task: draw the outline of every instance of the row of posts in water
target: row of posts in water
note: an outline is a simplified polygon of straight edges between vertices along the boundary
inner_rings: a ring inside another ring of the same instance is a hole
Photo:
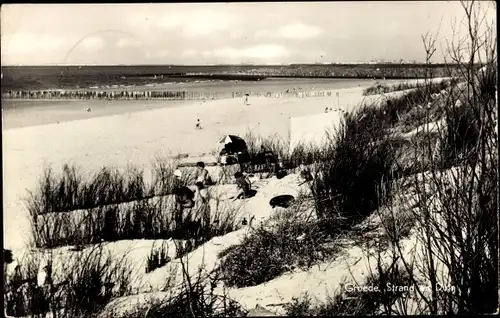
[[[42,99],[85,100],[148,100],[155,99],[178,100],[206,100],[236,98],[243,98],[247,95],[251,97],[286,98],[324,97],[329,96],[334,96],[334,91],[299,91],[273,92],[201,92],[179,91],[85,91],[8,91],[1,96],[6,99]]]

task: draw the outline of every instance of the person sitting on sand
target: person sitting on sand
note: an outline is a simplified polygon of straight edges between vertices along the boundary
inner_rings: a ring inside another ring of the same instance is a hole
[[[202,129],[201,122],[200,124],[200,119],[197,119],[197,123],[195,127],[197,129]]]
[[[176,203],[180,206],[178,207],[187,208],[192,208],[194,205],[194,200],[193,200],[195,196],[193,191],[187,187],[185,186],[179,186],[175,188],[174,187],[173,193],[175,196]]]
[[[202,161],[198,162],[197,162],[196,166],[197,166],[196,178],[196,182],[200,182],[205,186],[213,184],[209,174],[207,168],[206,170],[204,162],[200,162]]]
[[[238,199],[243,199],[251,196],[251,181],[245,176],[240,172],[236,172],[234,175],[238,189],[239,189],[238,193],[236,194],[233,200],[234,201]]]
[[[306,183],[312,181],[314,179],[310,170],[310,169],[303,167],[301,170],[300,174],[301,178],[305,181],[302,183]]]
[[[194,198],[195,196],[192,190],[185,186],[181,186],[174,188],[173,193],[175,197],[175,201],[176,205],[175,204],[174,220],[177,227],[182,224],[184,212],[184,209],[187,208],[189,209],[194,207],[195,203],[194,202]]]

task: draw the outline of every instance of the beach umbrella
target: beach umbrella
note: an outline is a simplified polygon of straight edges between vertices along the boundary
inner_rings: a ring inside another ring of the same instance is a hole
[[[234,154],[239,152],[243,152],[247,151],[247,145],[244,139],[238,136],[232,135],[224,135],[220,140],[217,146],[219,153],[224,149],[226,150],[228,154]]]

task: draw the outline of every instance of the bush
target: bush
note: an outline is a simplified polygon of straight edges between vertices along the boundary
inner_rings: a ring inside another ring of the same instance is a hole
[[[54,317],[88,317],[102,309],[113,297],[119,297],[129,294],[129,286],[130,272],[124,259],[113,260],[111,255],[104,252],[101,246],[97,246],[85,251],[71,254],[71,260],[65,262],[63,266],[56,272],[53,267],[55,260],[53,253],[48,253],[47,270],[47,277],[44,285],[38,287],[37,280],[38,266],[41,260],[32,255],[22,262],[17,276],[13,278],[7,286],[7,313],[14,316],[37,315],[45,314],[50,311]]]
[[[281,220],[270,219],[269,223],[261,226],[244,239],[240,245],[231,247],[220,253],[222,274],[222,278],[226,285],[238,287],[254,286],[270,280],[297,266],[307,268],[316,262],[322,260],[336,252],[338,247],[334,245],[327,245],[328,237],[332,240],[340,235],[340,231],[334,234],[329,224],[319,221],[304,219],[294,210],[297,206],[290,208],[285,214]]]
[[[396,152],[392,145],[384,135],[383,124],[367,115],[373,111],[373,107],[365,107],[352,114],[347,114],[342,128],[330,140],[328,157],[330,161],[325,161],[320,164],[314,180],[311,184],[311,191],[314,197],[317,213],[320,218],[335,219],[339,217],[347,219],[349,225],[358,221],[369,214],[380,205],[379,201],[385,199],[378,196],[385,181],[389,179],[396,159]],[[386,196],[391,194],[386,192]]]
[[[447,107],[445,114],[446,132],[442,133],[440,142],[443,146],[441,149],[441,166],[444,168],[450,167],[475,154],[473,151],[479,141],[480,125],[474,112],[474,108],[469,105],[468,102],[464,102],[459,107]]]
[[[438,82],[434,82],[429,84],[428,83],[414,82],[401,82],[397,84],[393,85],[389,85],[379,84],[371,86],[363,90],[363,96],[372,95],[385,94],[387,93],[406,90],[413,89],[418,89],[424,87],[428,88],[431,87],[433,91],[437,90],[441,90],[445,89],[451,85],[455,84],[458,80],[454,79],[446,79]]]

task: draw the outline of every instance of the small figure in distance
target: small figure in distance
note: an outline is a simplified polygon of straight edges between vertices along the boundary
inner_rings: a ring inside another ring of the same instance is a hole
[[[195,129],[201,130],[202,128],[200,121],[200,119],[197,119],[197,123],[195,127]]]
[[[249,93],[247,93],[245,94],[244,105],[249,105]]]
[[[327,107],[326,106],[324,112],[327,113],[329,112],[329,108]]]

